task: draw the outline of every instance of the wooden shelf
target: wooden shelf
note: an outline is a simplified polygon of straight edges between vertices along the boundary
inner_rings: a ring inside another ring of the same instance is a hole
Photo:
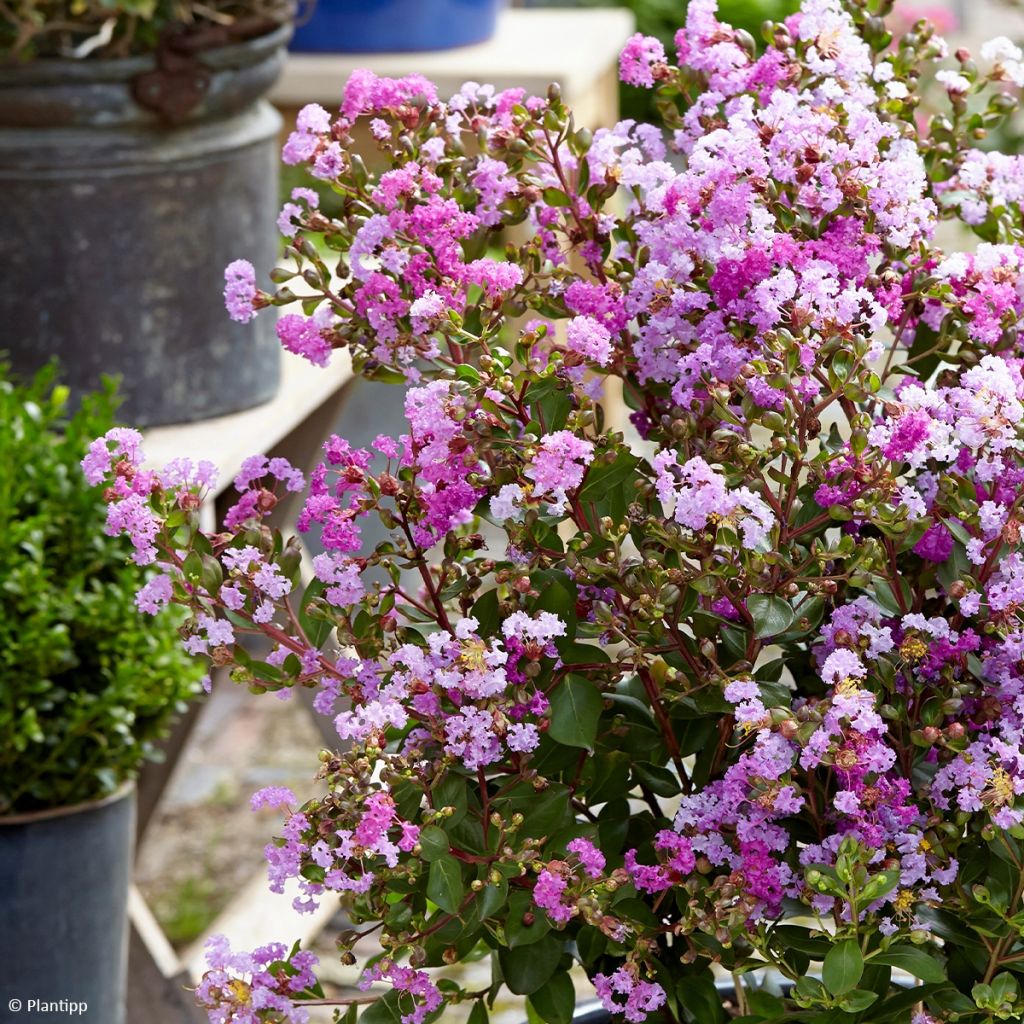
[[[435,82],[442,97],[452,96],[466,81],[492,84],[499,89],[521,87],[534,95],[545,95],[549,83],[558,82],[568,103],[575,109],[578,123],[599,126],[613,122],[617,114],[617,68],[619,51],[635,30],[633,15],[628,10],[612,8],[551,8],[543,9],[509,9],[500,13],[496,35],[484,43],[443,51],[408,53],[319,54],[291,53],[286,60],[284,71],[271,93],[271,100],[281,108],[296,108],[312,101],[337,110],[345,81],[354,69],[367,68],[382,76],[395,77],[418,72]]]
[[[218,466],[217,493],[229,487],[245,459],[252,455],[271,452],[297,430],[322,406],[337,395],[353,377],[350,361],[346,352],[336,352],[327,368],[316,367],[300,357],[282,351],[282,381],[277,395],[267,403],[240,412],[196,422],[155,428],[146,432],[144,446],[148,466],[162,466],[175,458],[206,459]]]

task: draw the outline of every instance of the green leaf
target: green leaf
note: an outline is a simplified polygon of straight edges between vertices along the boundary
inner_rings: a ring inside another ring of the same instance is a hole
[[[182,572],[189,581],[197,582],[201,579],[203,567],[202,557],[197,551],[190,551],[184,560],[182,567]]]
[[[825,958],[822,970],[822,981],[830,993],[837,996],[850,992],[855,988],[863,973],[864,961],[859,945],[855,940],[850,939],[833,946]]]
[[[754,1013],[764,1018],[770,1018],[781,1016],[785,1010],[784,1000],[762,989],[747,989],[746,998],[749,1009]]]
[[[310,614],[307,609],[311,601],[320,596],[326,588],[326,584],[315,578],[306,588],[299,603],[299,618],[301,626],[312,646],[319,648],[326,642],[334,626],[332,621],[320,614]]]
[[[504,979],[510,991],[518,995],[530,995],[540,989],[551,977],[557,969],[563,948],[563,943],[560,937],[548,934],[536,943],[526,946],[498,950],[499,961]]]
[[[433,807],[438,808],[449,806],[455,808],[455,812],[447,821],[447,828],[449,832],[466,817],[468,805],[467,782],[466,778],[450,770],[447,775],[438,783],[434,785],[432,791]]]
[[[547,432],[557,431],[563,428],[572,409],[568,391],[557,377],[549,376],[531,385],[526,394],[525,401],[535,416],[539,415],[543,425],[542,429]]]
[[[633,765],[633,771],[634,777],[652,791],[655,795],[668,798],[678,795],[680,791],[680,787],[677,777],[665,767],[639,762]]]
[[[999,1002],[1011,1002],[1015,1001],[1019,992],[1018,984],[1013,975],[1008,972],[1002,972],[993,979],[991,986],[994,996]]]
[[[714,979],[709,970],[706,969],[697,974],[686,975],[678,979],[675,989],[678,1000],[692,1016],[692,1020],[705,1024],[715,1024],[725,1019],[721,996],[715,987]]]
[[[593,749],[602,705],[600,692],[591,681],[582,677],[570,675],[551,692],[551,722],[548,734],[554,740],[569,746]]]
[[[540,1018],[548,1024],[567,1024],[571,1021],[575,1005],[575,989],[568,971],[558,971],[546,983],[529,997],[529,1003]]]
[[[571,636],[575,634],[576,626],[576,610],[577,592],[575,584],[562,572],[554,570],[544,570],[533,574],[531,578],[540,596],[532,601],[530,607],[530,612],[547,611],[558,615],[567,626],[567,635]]]
[[[505,935],[508,946],[513,949],[534,944],[545,937],[550,930],[550,923],[544,913],[534,905],[531,893],[519,890],[510,895],[508,912],[505,924]],[[533,922],[528,925],[525,921]]]
[[[399,1006],[399,1000],[402,993],[397,989],[392,989],[366,1008],[359,1017],[359,1024],[401,1024],[402,1011]]]
[[[478,999],[474,1004],[473,1008],[467,1020],[467,1024],[489,1024],[489,1016],[487,1008],[482,999]]]
[[[555,640],[555,644],[562,662],[568,665],[576,663],[607,663],[609,659],[603,648],[595,643],[581,643],[569,638],[560,638]],[[474,605],[474,616],[476,612]]]
[[[934,991],[941,986],[931,985],[923,985],[900,991],[887,999],[881,1004],[876,1006],[872,1012],[872,1024],[891,1021],[903,1023],[907,1020],[906,1012],[917,1004],[923,1002],[931,1002]]]
[[[498,607],[498,595],[497,590],[491,590],[482,595],[473,605],[472,614],[479,624],[479,635],[486,638],[496,634],[500,623],[500,617]]]
[[[484,921],[493,917],[506,903],[508,896],[508,882],[503,877],[498,883],[486,884],[483,889],[475,894],[463,916],[464,928],[462,933],[463,937],[469,936],[478,931]]]
[[[576,939],[577,949],[581,962],[586,965],[591,964],[603,953],[608,943],[608,937],[594,926],[584,925],[577,934]]]
[[[418,840],[422,850],[422,858],[426,861],[431,862],[441,859],[449,852],[450,844],[446,833],[440,828],[432,824],[421,829]]]
[[[603,463],[589,468],[586,478],[578,496],[583,501],[596,501],[606,497],[613,489],[620,486],[632,477],[639,460],[628,452],[622,451],[610,465]]]
[[[870,962],[885,965],[905,971],[926,983],[940,983],[946,981],[946,974],[939,961],[932,955],[920,948],[904,943],[891,946],[887,951],[877,953],[870,958]]]
[[[631,758],[624,751],[602,751],[601,757],[587,759],[583,768],[583,782],[587,791],[588,804],[592,807],[616,798],[628,790],[628,782],[631,764]]]
[[[861,989],[854,989],[839,1000],[839,1005],[845,1012],[856,1013],[861,1012],[874,1003],[878,997],[877,993]]]
[[[571,201],[568,195],[564,192],[553,187],[548,187],[543,190],[544,201],[549,206],[566,206],[570,205]]]
[[[500,801],[500,810],[506,817],[518,812],[524,815],[525,820],[519,834],[524,837],[531,838],[553,834],[560,829],[568,826],[573,821],[569,804],[570,796],[569,788],[561,784],[550,784],[539,792],[528,782],[517,786],[507,797]]]
[[[868,904],[880,899],[894,889],[899,882],[901,873],[898,869],[891,869],[877,873],[870,878],[858,894],[862,904]]]
[[[445,856],[431,863],[428,878],[427,895],[435,904],[447,913],[454,914],[458,912],[464,895],[464,888],[460,866],[453,856]]]
[[[756,637],[760,639],[771,637],[786,632],[795,619],[795,614],[788,601],[780,597],[762,594],[754,594],[747,599],[747,608],[753,619]]]

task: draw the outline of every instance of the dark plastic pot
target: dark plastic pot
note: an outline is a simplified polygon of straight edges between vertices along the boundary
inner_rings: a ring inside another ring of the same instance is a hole
[[[441,50],[485,41],[494,34],[501,0],[316,0],[309,19],[297,26],[291,45],[293,51],[366,53]]]
[[[271,315],[242,326],[231,321],[223,308],[223,269],[234,258],[248,258],[258,267],[272,266],[276,253],[278,115],[263,97],[280,72],[290,28],[282,28],[256,39],[182,56],[144,57],[115,60],[44,60],[0,68],[0,261],[4,273],[0,296],[0,350],[6,350],[16,373],[28,375],[53,355],[63,363],[65,381],[75,390],[95,388],[102,374],[121,373],[126,400],[120,415],[139,426],[188,421],[244,409],[271,398],[278,386],[279,350]]]
[[[124,1024],[127,940],[127,901],[133,849],[135,809],[134,786],[129,786],[103,801],[25,815],[0,817],[0,1020],[32,1019],[77,1020],[99,1024]]]

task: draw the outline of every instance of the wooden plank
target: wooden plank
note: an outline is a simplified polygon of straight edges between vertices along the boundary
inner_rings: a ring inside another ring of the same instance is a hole
[[[508,9],[500,12],[496,35],[483,43],[436,52],[357,54],[289,54],[282,76],[271,91],[271,100],[280,107],[293,107],[316,101],[335,110],[348,75],[357,68],[369,68],[379,75],[397,77],[416,72],[436,82],[441,97],[452,96],[465,81],[489,83],[500,89],[523,87],[531,94],[544,95],[550,82],[559,82],[566,100],[573,104],[593,90],[609,67],[615,66],[622,47],[635,28],[631,11],[613,8],[587,9],[548,8],[544,9]]]
[[[145,433],[144,445],[148,467],[160,467],[176,458],[205,459],[214,463],[219,471],[216,494],[228,488],[245,459],[254,454],[271,452],[346,385],[354,377],[347,352],[337,352],[327,368],[316,367],[300,357],[282,352],[282,383],[277,395],[267,403],[241,412],[191,423],[155,428]]]
[[[319,908],[311,914],[297,914],[292,906],[293,897],[300,895],[297,882],[293,879],[286,885],[284,894],[270,893],[265,869],[261,869],[234,897],[201,937],[189,946],[181,957],[190,976],[198,982],[206,968],[203,948],[208,936],[218,934],[225,935],[233,948],[247,950],[272,942],[284,942],[289,945],[297,939],[305,946],[319,934],[338,910],[338,897],[329,891],[321,899]]]
[[[207,1015],[196,1004],[190,987],[194,984],[165,937],[137,888],[132,886],[129,893],[129,914],[130,926],[127,1001],[127,1024],[207,1024]]]
[[[147,762],[141,770],[137,782],[137,803],[136,844],[140,843],[155,812],[159,801],[167,787],[205,705],[205,700],[198,697],[189,702],[187,709],[175,723],[167,737],[160,744],[163,760],[155,762]]]

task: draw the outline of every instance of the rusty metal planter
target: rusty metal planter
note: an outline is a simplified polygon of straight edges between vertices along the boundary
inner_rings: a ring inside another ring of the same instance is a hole
[[[224,265],[241,256],[264,268],[274,263],[276,236],[278,116],[263,97],[279,73],[290,28],[283,28],[256,39],[166,61],[156,56],[98,61],[44,60],[0,69],[0,341],[17,373],[29,373],[54,355],[63,363],[65,381],[75,390],[95,387],[102,374],[121,373],[126,398],[121,418],[140,425],[190,421],[247,408],[271,397],[278,385],[279,351],[270,316],[242,326],[227,319],[222,298]]]

